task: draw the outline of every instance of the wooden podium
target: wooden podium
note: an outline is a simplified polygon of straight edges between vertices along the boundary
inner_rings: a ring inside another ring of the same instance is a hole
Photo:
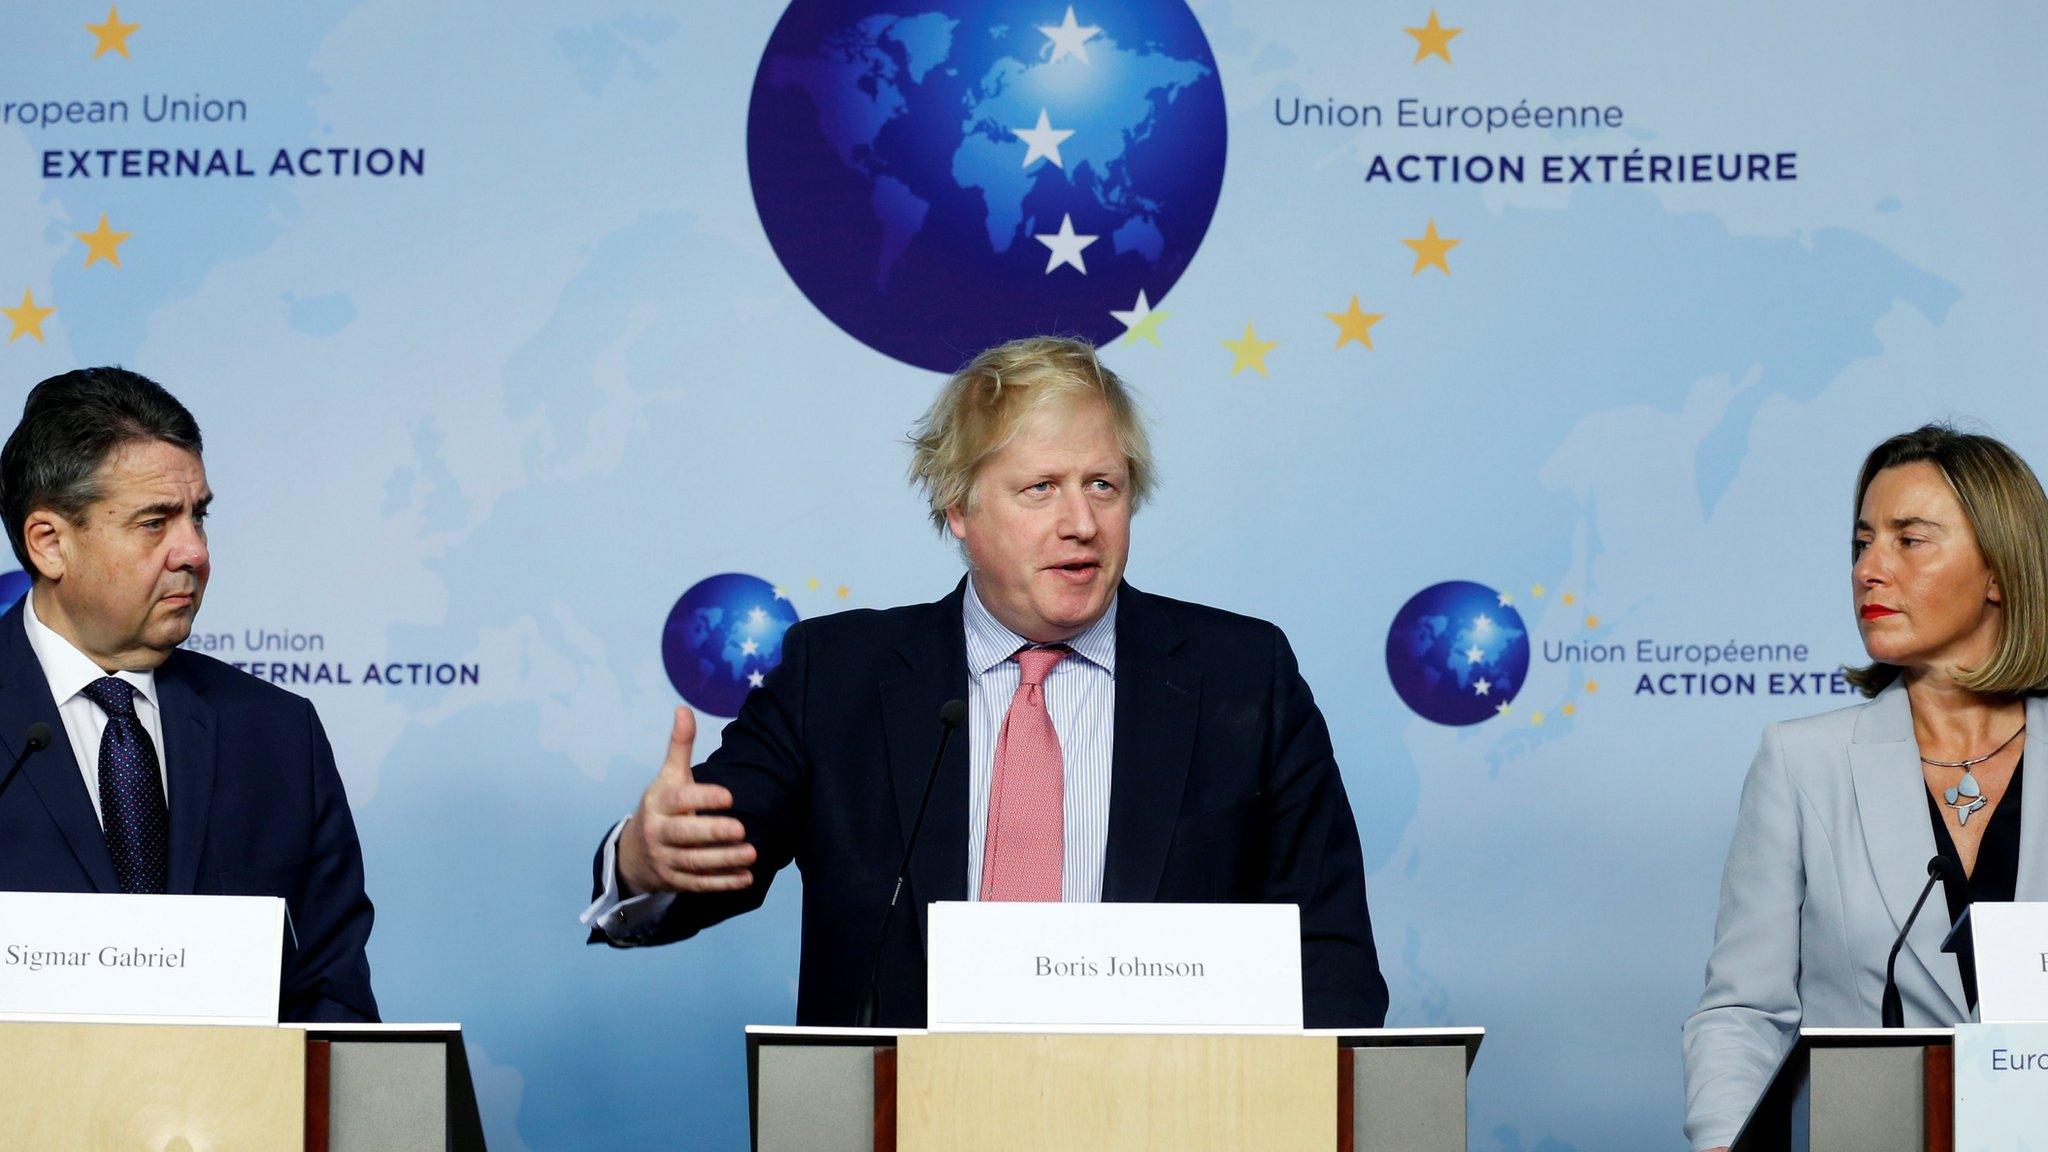
[[[0,1129],[6,1146],[49,1152],[182,1152],[210,1149],[260,1149],[266,1152],[483,1152],[484,1142],[459,1025],[288,1025],[281,1027],[0,1022]]]
[[[1483,1029],[1316,1031],[1279,1035],[995,1034],[881,1030],[749,1027],[746,1034],[754,1152],[1115,1152],[1247,1149],[1281,1152],[1464,1152],[1466,1145],[1465,1077],[1484,1035]]]
[[[1803,1030],[1731,1146],[1737,1152],[1954,1152],[1952,1029],[1809,1028]]]

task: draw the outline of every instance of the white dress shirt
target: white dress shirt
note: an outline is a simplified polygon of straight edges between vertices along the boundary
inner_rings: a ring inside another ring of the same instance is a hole
[[[1113,599],[1104,616],[1064,644],[1074,653],[1055,666],[1044,684],[1045,701],[1062,749],[1064,793],[1062,901],[1100,901],[1106,850],[1114,726],[1117,599]],[[1031,643],[1003,626],[982,604],[970,578],[964,599],[963,622],[969,677],[969,843],[965,865],[968,900],[978,899],[996,744],[1022,672],[1011,656]],[[622,819],[607,836],[601,868],[606,887],[578,919],[587,926],[594,924],[616,943],[629,944],[646,937],[672,903],[675,893],[653,893],[622,899],[617,867],[617,843],[625,823]]]
[[[167,769],[153,671],[107,671],[40,620],[35,606],[36,594],[31,591],[23,616],[27,637],[49,685],[80,772],[96,813],[100,813],[99,750],[108,715],[82,691],[86,686],[108,675],[116,676],[135,687],[134,703],[138,719],[157,753],[159,771],[168,801]]]

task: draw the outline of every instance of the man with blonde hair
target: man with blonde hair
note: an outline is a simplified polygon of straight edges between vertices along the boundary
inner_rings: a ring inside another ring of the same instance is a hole
[[[1153,488],[1153,461],[1140,415],[1122,382],[1083,341],[1041,336],[988,349],[949,380],[915,432],[911,477],[928,497],[933,523],[960,543],[970,571],[948,597],[931,604],[843,613],[793,625],[783,640],[783,661],[748,698],[708,760],[692,767],[693,713],[678,707],[666,760],[632,816],[615,826],[596,855],[590,940],[619,946],[670,943],[760,904],[775,873],[794,860],[805,876],[797,1023],[840,1026],[856,1020],[897,868],[924,796],[947,702],[966,701],[966,739],[948,743],[909,870],[908,915],[891,920],[877,971],[880,1024],[921,1027],[925,1012],[924,907],[933,900],[1291,902],[1301,907],[1304,1013],[1309,1027],[1380,1027],[1388,1002],[1368,919],[1360,844],[1325,725],[1282,632],[1267,622],[1141,592],[1123,582],[1131,516]]]

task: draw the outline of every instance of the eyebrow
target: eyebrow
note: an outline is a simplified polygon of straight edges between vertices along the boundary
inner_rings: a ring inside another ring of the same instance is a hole
[[[131,520],[156,518],[174,515],[185,510],[186,506],[182,501],[164,501],[136,508],[131,514]],[[213,494],[209,492],[191,506],[195,512],[204,512],[209,508],[213,500]]]
[[[1925,517],[1909,516],[1890,519],[1886,523],[1887,527],[1898,530],[1922,526],[1941,530],[1946,527],[1942,522]],[[1855,523],[1855,530],[1860,531],[1869,531],[1873,530],[1868,522],[1860,518]]]

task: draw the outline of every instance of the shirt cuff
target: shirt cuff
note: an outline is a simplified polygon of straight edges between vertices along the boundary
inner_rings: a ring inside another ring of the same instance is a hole
[[[623,818],[610,832],[604,844],[601,871],[606,886],[594,902],[579,915],[581,924],[598,928],[615,944],[628,945],[643,943],[651,935],[674,901],[675,894],[670,892],[649,893],[621,899],[622,887],[618,872],[617,845],[626,822]]]

